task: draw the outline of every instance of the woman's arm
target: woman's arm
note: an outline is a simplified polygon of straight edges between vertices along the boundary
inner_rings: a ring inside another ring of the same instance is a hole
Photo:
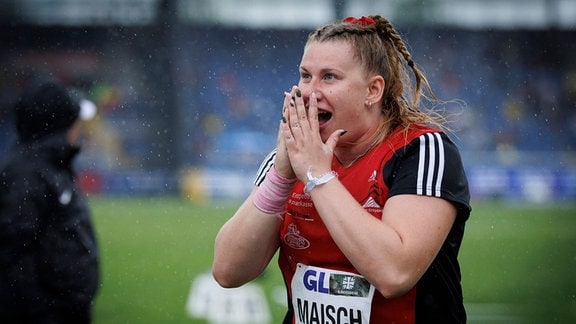
[[[258,188],[257,186],[232,217],[222,227],[216,237],[213,266],[212,268],[213,276],[220,285],[227,288],[238,287],[259,276],[267,266],[279,246],[279,238],[278,234],[281,221],[277,215],[264,213],[255,207],[252,200],[254,195]]]
[[[284,208],[289,193],[296,179],[288,157],[284,139],[279,127],[277,141],[277,148],[263,161],[255,185],[259,185],[258,180],[262,175],[267,174],[261,186],[255,186],[251,193],[231,219],[226,222],[216,236],[214,258],[212,271],[215,279],[222,287],[238,287],[259,276],[267,266],[279,246],[279,229],[281,221],[277,211]],[[283,107],[289,106],[295,91],[293,88],[292,93],[285,93]],[[265,191],[260,191],[263,187],[267,187]],[[274,171],[274,177],[269,170]]]
[[[454,222],[456,215],[456,209],[452,203],[439,198],[411,195],[397,195],[388,199],[383,210],[382,220],[377,219],[363,209],[348,192],[340,182],[335,179],[312,190],[311,195],[315,206],[336,243],[357,270],[371,282],[385,297],[389,298],[401,295],[413,287],[432,263],[446,238]]]

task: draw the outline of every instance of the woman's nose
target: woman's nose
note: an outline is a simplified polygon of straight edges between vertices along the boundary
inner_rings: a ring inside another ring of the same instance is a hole
[[[314,92],[316,94],[317,98],[320,96],[320,92],[316,86],[311,82],[308,83],[299,85],[299,88],[305,101],[307,101],[312,93]]]

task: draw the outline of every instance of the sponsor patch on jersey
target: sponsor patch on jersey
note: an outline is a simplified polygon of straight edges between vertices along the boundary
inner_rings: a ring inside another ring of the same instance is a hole
[[[304,237],[300,235],[300,233],[295,224],[291,224],[289,225],[288,226],[288,232],[284,235],[283,240],[286,244],[292,248],[300,250],[308,248],[310,246],[310,242]]]

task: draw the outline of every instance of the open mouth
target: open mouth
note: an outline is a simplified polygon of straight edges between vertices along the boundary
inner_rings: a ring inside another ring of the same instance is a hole
[[[331,112],[323,111],[319,111],[318,114],[318,120],[320,124],[322,124],[328,121],[332,117],[332,113]]]

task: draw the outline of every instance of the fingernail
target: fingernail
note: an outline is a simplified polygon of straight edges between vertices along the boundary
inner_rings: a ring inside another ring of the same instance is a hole
[[[348,132],[347,130],[344,130],[340,132],[340,136],[342,136]]]
[[[301,93],[300,89],[297,89],[296,91],[296,95],[297,97],[301,97]]]

